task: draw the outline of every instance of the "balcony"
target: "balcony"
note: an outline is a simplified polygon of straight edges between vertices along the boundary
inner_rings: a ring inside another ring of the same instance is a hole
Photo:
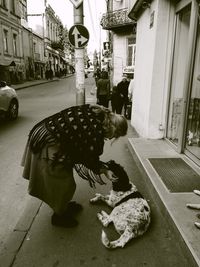
[[[128,9],[119,9],[121,10],[116,10],[112,12],[108,12],[104,14],[103,15],[101,19],[100,25],[101,25],[103,29],[107,30],[111,30],[114,31],[122,27],[132,26],[133,27],[136,23],[136,22],[129,18],[128,15]]]
[[[36,62],[42,60],[40,58],[40,54],[38,53],[34,53],[34,61]]]

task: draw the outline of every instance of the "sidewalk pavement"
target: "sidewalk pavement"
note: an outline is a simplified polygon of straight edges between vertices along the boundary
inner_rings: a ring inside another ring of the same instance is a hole
[[[198,212],[197,210],[193,210],[186,207],[186,203],[200,203],[200,197],[192,192],[176,193],[171,193],[164,184],[155,170],[149,162],[148,158],[181,158],[192,168],[200,175],[200,168],[191,160],[183,154],[179,154],[171,147],[167,141],[163,140],[153,140],[142,138],[130,138],[129,141],[130,148],[132,152],[133,157],[138,163],[144,171],[143,177],[147,184],[151,193],[155,198],[157,203],[161,209],[163,214],[165,214],[166,218],[170,223],[172,225],[177,236],[182,239],[182,243],[193,258],[198,267],[200,264],[200,230],[195,227],[194,222],[199,222],[199,218],[197,218]],[[196,188],[196,189],[200,190],[200,188]]]
[[[100,206],[90,206],[88,200],[93,196],[95,192],[107,192],[109,188],[98,187],[95,191],[90,189],[86,182],[75,175],[76,182],[78,183],[75,199],[84,205],[84,210],[80,217],[80,225],[75,229],[67,229],[52,227],[50,220],[52,212],[50,208],[44,203],[35,198],[31,198],[23,214],[11,235],[8,238],[4,250],[0,252],[0,267],[69,267],[85,266],[90,267],[96,266],[113,267],[136,267],[145,266],[158,267],[162,265],[162,267],[195,266],[200,266],[200,231],[194,227],[195,216],[195,212],[186,208],[186,203],[191,202],[191,203],[200,202],[200,199],[192,193],[172,194],[167,191],[157,174],[149,164],[147,160],[150,154],[152,157],[180,157],[164,140],[148,140],[139,137],[131,126],[127,137],[120,138],[117,145],[113,144],[112,147],[106,145],[104,156],[107,160],[112,158],[124,166],[135,182],[135,179],[145,196],[147,196],[154,208],[153,212],[155,217],[154,220],[157,225],[161,219],[160,215],[155,215],[156,209],[160,210],[164,220],[159,227],[154,227],[141,238],[137,240],[137,245],[133,243],[122,250],[117,252],[113,252],[106,250],[101,246],[100,237],[102,227],[96,219],[96,212],[100,210]],[[86,98],[86,103],[92,103],[96,99],[87,91]],[[184,260],[185,257],[190,264],[178,265],[180,264],[173,265],[172,262]],[[145,258],[148,253],[148,246],[152,245],[152,241],[155,248],[154,255],[150,249],[150,254]],[[183,156],[190,166],[199,172],[198,168],[184,156]],[[169,234],[168,224],[172,227],[172,234]],[[157,243],[156,236],[159,235],[161,243]],[[156,265],[152,262],[159,262],[159,256],[161,265]],[[168,248],[161,246],[166,246],[166,242],[168,242]],[[33,82],[26,85],[33,86]],[[173,252],[174,245],[177,249]],[[163,254],[157,254],[161,250]]]
[[[25,81],[24,83],[12,85],[10,86],[16,90],[18,90],[30,87],[35,86],[42,84],[48,83],[51,82],[59,81],[60,79],[64,79],[69,77],[75,74],[67,74],[65,77],[59,78],[54,77],[52,80],[48,79],[50,80],[44,79],[39,80]]]
[[[11,235],[9,236],[4,249],[0,253],[0,267],[95,267],[155,267],[191,267],[196,266],[185,248],[179,243],[180,237],[171,232],[170,226],[166,222],[166,215],[162,215],[154,201],[154,197],[150,196],[148,192],[148,184],[146,187],[141,171],[136,165],[127,146],[128,141],[127,137],[122,137],[114,144],[106,143],[102,160],[106,161],[110,159],[113,159],[124,167],[130,178],[149,202],[152,209],[152,222],[150,227],[146,234],[141,237],[131,241],[125,248],[112,251],[104,248],[101,242],[101,231],[103,227],[96,218],[96,214],[102,209],[110,213],[110,210],[104,204],[96,205],[89,204],[89,199],[93,197],[96,191],[104,194],[108,192],[110,188],[109,181],[105,186],[97,185],[96,189],[91,189],[86,181],[82,179],[75,173],[75,179],[77,184],[77,188],[74,199],[83,205],[84,209],[77,217],[79,224],[77,227],[69,229],[52,226],[50,219],[53,211],[44,203],[36,199],[31,197],[29,202],[23,214]],[[111,241],[119,237],[113,229],[105,228]],[[137,139],[137,133],[129,127],[128,137]]]

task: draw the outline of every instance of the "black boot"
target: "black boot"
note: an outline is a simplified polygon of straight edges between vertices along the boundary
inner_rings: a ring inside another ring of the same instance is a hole
[[[75,202],[76,201],[72,201],[68,203],[66,211],[66,215],[70,215],[71,216],[75,215],[81,211],[83,210],[83,206],[82,205]]]
[[[54,213],[51,218],[51,221],[52,225],[60,227],[70,228],[72,227],[76,227],[78,224],[77,220],[70,216],[64,215],[59,215],[55,213]]]

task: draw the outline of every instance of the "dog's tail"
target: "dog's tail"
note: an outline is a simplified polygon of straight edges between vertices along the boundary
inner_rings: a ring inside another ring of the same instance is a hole
[[[110,242],[105,232],[104,231],[103,229],[102,232],[101,239],[104,246],[108,248],[112,248],[110,246]]]
[[[104,246],[108,248],[113,249],[119,247],[123,248],[127,242],[133,238],[134,238],[134,235],[132,231],[130,230],[132,229],[127,228],[126,229],[122,235],[121,234],[120,238],[114,241],[109,241],[109,240],[105,232],[102,229],[102,234],[101,239]]]

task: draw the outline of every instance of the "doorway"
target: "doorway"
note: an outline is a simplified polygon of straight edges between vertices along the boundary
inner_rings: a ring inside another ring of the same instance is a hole
[[[191,81],[191,87],[189,101],[189,106],[187,118],[186,138],[184,139],[186,140],[185,145],[186,151],[189,152],[198,159],[200,160],[200,26],[198,22],[196,41],[194,57],[194,61],[192,74]]]
[[[190,27],[191,5],[187,5],[187,6],[180,10],[176,15],[176,22],[174,44],[173,59],[172,64],[171,85],[170,92],[169,111],[168,118],[167,137],[174,145],[178,147],[180,145],[182,132],[183,127],[182,126],[183,121],[182,121],[184,109],[184,86],[185,80],[184,78],[186,74],[187,68],[186,69],[187,63],[187,57],[189,45],[189,39],[188,39]]]
[[[196,0],[183,0],[178,2],[176,9],[176,17],[172,63],[169,103],[166,137],[173,143],[179,153],[183,152],[193,158],[200,159],[200,83],[200,30],[198,24],[199,7]]]

